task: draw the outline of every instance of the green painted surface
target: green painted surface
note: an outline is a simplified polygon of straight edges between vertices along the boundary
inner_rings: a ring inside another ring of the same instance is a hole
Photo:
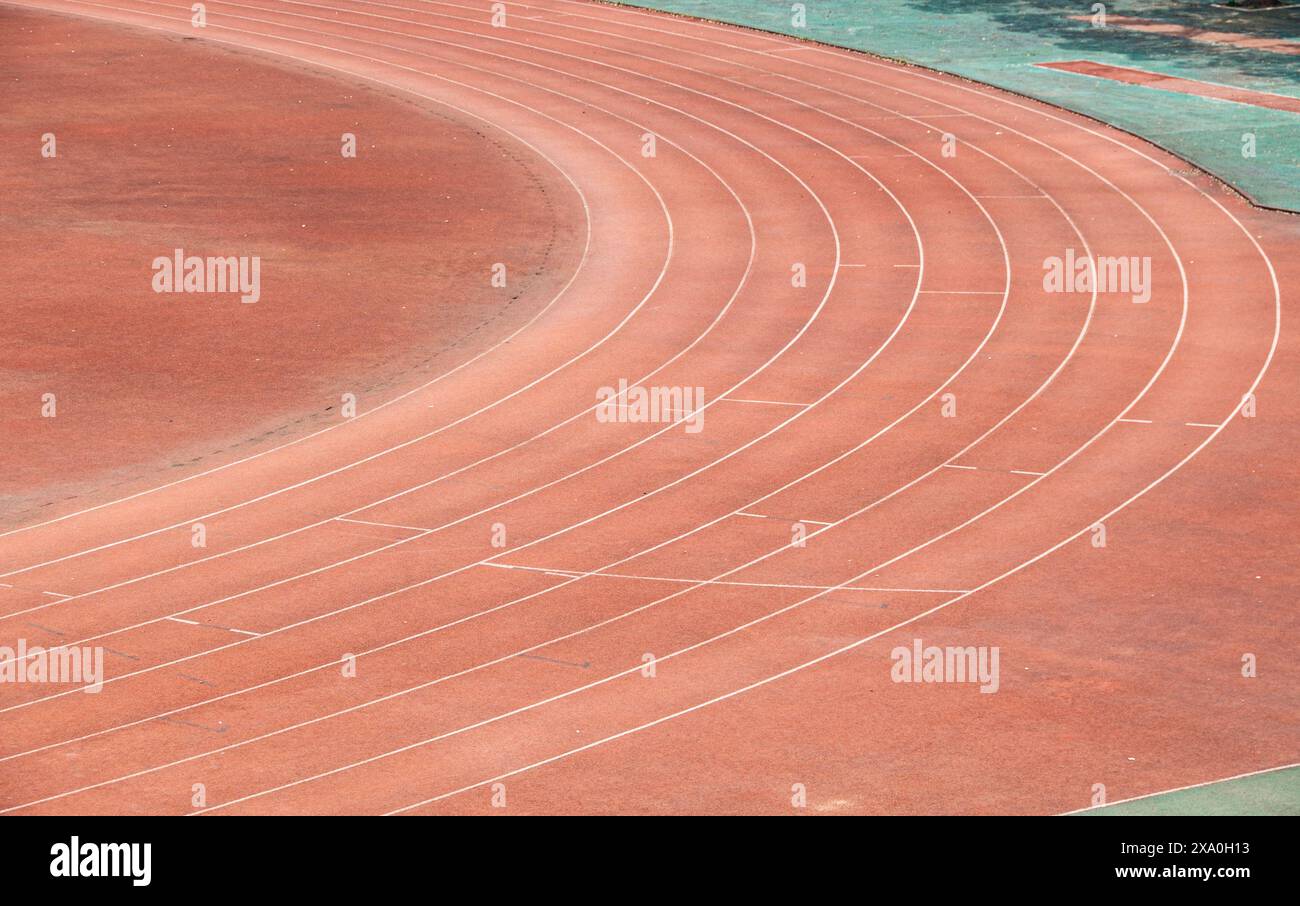
[[[1193,162],[1230,183],[1261,204],[1300,212],[1300,114],[1168,92],[1034,67],[1037,62],[1083,59],[1300,98],[1300,56],[1195,42],[1183,38],[1098,27],[1070,16],[1090,17],[1093,0],[804,0],[806,27],[793,27],[790,0],[619,0],[626,5],[653,8],[803,37],[916,63],[1015,91],[1089,115],[1141,136]],[[1239,13],[1215,7],[1207,0],[1126,0],[1105,4],[1108,14],[1143,18],[1300,42],[1300,8]],[[1243,134],[1255,134],[1256,157],[1243,157]]]
[[[1084,815],[1145,816],[1195,815],[1224,816],[1269,816],[1300,815],[1300,766],[1233,780],[1220,782],[1192,789],[1162,794],[1079,813]]]

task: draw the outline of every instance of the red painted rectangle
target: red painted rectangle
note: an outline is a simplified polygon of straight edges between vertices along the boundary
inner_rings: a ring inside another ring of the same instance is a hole
[[[1260,107],[1300,113],[1300,98],[1255,91],[1176,77],[1139,69],[1109,65],[1087,60],[1075,60],[1034,64],[1040,67],[1069,72],[1168,91],[1235,102]]]

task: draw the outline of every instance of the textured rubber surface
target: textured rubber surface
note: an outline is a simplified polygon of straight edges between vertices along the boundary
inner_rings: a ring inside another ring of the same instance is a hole
[[[570,181],[584,253],[548,274],[563,285],[513,337],[404,397],[367,406],[337,428],[129,498],[0,534],[0,640],[104,646],[108,677],[99,693],[35,683],[0,685],[0,810],[16,812],[811,812],[1066,812],[1088,804],[1099,782],[1112,801],[1293,762],[1297,746],[1296,459],[1300,354],[1287,322],[1300,267],[1296,218],[1257,209],[1169,154],[1081,116],[946,75],[732,27],[571,0],[513,3],[501,28],[481,3],[404,0],[212,0],[200,39],[331,72],[457,110]],[[620,382],[705,390],[699,423],[600,420],[593,412],[600,390]],[[920,644],[1000,651],[998,682],[897,682],[895,648]],[[188,0],[26,0],[22,3],[174,35],[193,36]],[[1043,264],[1062,254],[1149,260],[1149,295],[1111,286],[1047,292]]]

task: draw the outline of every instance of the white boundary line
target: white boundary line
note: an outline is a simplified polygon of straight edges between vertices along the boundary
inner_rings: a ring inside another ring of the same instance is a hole
[[[1300,767],[1300,761],[1288,764],[1256,770],[1230,776],[1168,789],[1160,790],[1097,805],[1060,813],[1061,816],[1075,815],[1154,797],[1196,789],[1223,783]]]

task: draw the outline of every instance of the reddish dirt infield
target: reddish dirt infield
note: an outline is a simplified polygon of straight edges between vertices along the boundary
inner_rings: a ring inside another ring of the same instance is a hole
[[[581,249],[581,206],[560,174],[506,136],[483,134],[484,124],[426,102],[282,60],[192,39],[0,7],[0,54],[8,74],[6,112],[0,131],[0,172],[5,198],[0,245],[11,292],[0,350],[6,376],[0,391],[0,527],[7,528],[92,505],[255,453],[338,421],[343,392],[353,392],[361,409],[411,388],[507,335],[549,299]],[[262,259],[262,300],[245,306],[236,295],[155,295],[151,262],[179,247],[196,256],[257,255]],[[490,264],[507,260],[516,278],[505,290],[489,286]],[[340,152],[343,132],[358,136],[358,157],[344,160]],[[58,418],[42,418],[44,393],[55,394]],[[40,156],[43,134],[55,135],[57,157]]]
[[[249,51],[483,118],[485,140],[514,141],[573,181],[582,214],[563,223],[591,243],[568,267],[546,266],[557,292],[514,337],[415,392],[326,432],[154,491],[0,534],[0,643],[102,645],[108,679],[99,693],[36,683],[1,686],[0,810],[18,813],[113,813],[752,812],[1062,812],[1086,806],[1101,783],[1112,800],[1297,761],[1295,479],[1297,348],[1281,317],[1294,300],[1300,232],[1295,219],[1259,211],[1173,157],[1089,120],[942,75],[754,32],[569,0],[510,4],[504,29],[481,4],[358,0],[210,2],[206,28],[192,29],[188,4],[158,0],[41,0],[20,5],[187,36]],[[592,413],[597,390],[619,382],[705,388],[704,426],[601,422]],[[913,643],[999,648],[999,685],[892,683],[891,649]],[[1151,259],[1151,291],[1044,292],[1044,260],[1067,254]],[[207,547],[191,547],[193,523],[205,524]],[[359,281],[371,262],[353,253]]]

